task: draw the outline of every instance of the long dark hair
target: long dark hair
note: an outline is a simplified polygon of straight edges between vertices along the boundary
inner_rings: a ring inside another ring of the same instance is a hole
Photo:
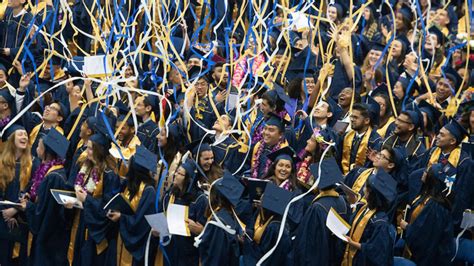
[[[281,159],[272,163],[264,179],[269,179],[273,181],[277,181],[276,180],[275,174],[276,166]],[[294,189],[297,187],[296,172],[296,168],[294,163],[292,161],[292,167],[290,175],[289,175],[288,179],[290,182],[293,189]]]
[[[187,191],[189,186],[191,183],[192,182],[191,173],[187,173],[189,172],[185,169],[186,173],[185,174],[185,178],[183,184],[183,189],[181,189],[178,187],[173,185],[170,189],[170,193],[175,196],[183,200],[184,200],[185,204],[189,204],[193,199],[192,194]],[[177,168],[181,167],[181,165]]]
[[[292,80],[291,80],[288,85],[287,87],[288,95],[290,98],[300,100],[304,100],[301,98],[302,88],[301,83],[302,85],[303,79],[301,78],[296,78]]]
[[[390,205],[388,201],[384,198],[382,194],[377,191],[370,186],[369,182],[366,183],[366,188],[369,192],[367,196],[366,195],[367,200],[367,204],[369,209],[375,209],[379,211],[385,211],[389,209]]]
[[[423,199],[430,196],[434,200],[442,205],[449,210],[451,210],[451,203],[443,191],[445,188],[445,184],[440,180],[436,176],[437,174],[431,166],[426,173],[426,177],[421,189],[421,195]]]
[[[129,162],[129,166],[128,171],[126,176],[128,181],[127,183],[127,187],[130,193],[130,197],[129,200],[132,200],[136,195],[138,193],[141,182],[145,183],[145,185],[155,186],[155,181],[152,176],[149,170],[142,167],[136,164],[134,156],[132,156]]]
[[[210,191],[209,198],[210,196],[210,205],[207,207],[206,212],[206,216],[209,217],[211,216],[211,212],[210,208],[212,207],[215,211],[218,208],[222,209],[226,209],[227,211],[232,212],[232,205],[222,194],[216,187],[212,187]]]

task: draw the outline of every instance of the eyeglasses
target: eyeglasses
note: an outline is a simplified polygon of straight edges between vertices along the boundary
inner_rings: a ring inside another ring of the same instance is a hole
[[[377,158],[378,157],[385,160],[389,162],[392,162],[392,160],[384,155],[383,156],[382,152],[378,152],[377,154]]]
[[[414,124],[410,121],[403,120],[398,117],[397,116],[396,120],[403,123],[410,124]]]
[[[48,105],[44,108],[48,109],[53,110],[59,113],[60,112],[60,108],[58,108],[52,105]]]

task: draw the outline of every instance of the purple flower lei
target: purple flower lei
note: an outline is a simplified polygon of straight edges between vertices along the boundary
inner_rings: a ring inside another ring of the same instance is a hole
[[[33,183],[30,189],[30,196],[31,200],[35,200],[37,195],[37,191],[40,185],[41,184],[50,168],[57,165],[63,165],[65,161],[64,159],[55,159],[41,164],[40,166],[35,172],[33,176]]]
[[[84,191],[87,191],[88,193],[92,193],[92,191],[88,191],[86,187],[88,185],[84,183],[85,179],[85,173],[81,172],[79,172],[76,177],[75,184],[82,187]],[[96,168],[93,168],[91,171],[91,176],[92,180],[96,186],[99,182],[99,177],[98,172]]]
[[[1,119],[0,120],[0,128],[2,128],[6,126],[10,121],[10,117],[8,115],[8,117]]]
[[[265,144],[264,144],[263,140],[259,142],[261,143],[257,151],[255,158],[256,158],[255,165],[255,166],[252,172],[252,178],[258,179],[258,170],[260,166],[260,161],[259,159],[263,152]],[[283,143],[285,139],[281,139],[273,148],[270,153],[272,153],[278,150]],[[272,162],[272,161],[267,159],[264,170],[264,174],[266,174]]]

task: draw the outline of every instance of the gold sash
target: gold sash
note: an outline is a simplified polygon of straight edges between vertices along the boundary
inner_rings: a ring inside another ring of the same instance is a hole
[[[385,138],[385,136],[387,132],[388,128],[395,120],[395,119],[392,115],[388,120],[384,126],[378,129],[377,128],[377,133],[382,137],[380,138]]]
[[[411,214],[409,224],[412,224],[416,219],[422,211],[429,201],[430,201],[431,197],[428,196],[428,197],[415,208]],[[408,259],[409,259],[412,257],[412,253],[407,244],[405,244],[405,248],[403,252],[403,256]],[[412,206],[413,205],[419,200],[421,196],[419,196],[412,202]]]
[[[456,147],[450,154],[448,158],[449,163],[453,165],[455,167],[457,167],[459,162],[461,153],[461,149],[460,147]],[[431,155],[429,160],[428,167],[431,167],[431,165],[438,163],[439,158],[441,154],[441,149],[438,147],[436,147]]]
[[[260,242],[264,232],[265,232],[266,228],[272,220],[273,220],[274,216],[272,216],[263,224],[261,224],[261,219],[262,213],[260,212],[257,217],[256,220],[254,227],[254,235],[253,240],[258,244],[260,244]]]
[[[344,136],[343,147],[342,162],[343,174],[346,175],[351,169],[350,160],[352,145],[356,132],[352,130]],[[354,164],[358,166],[362,166],[365,164],[369,139],[372,131],[372,127],[369,127],[362,139],[359,145],[357,153]]]
[[[371,218],[376,213],[376,209],[370,210],[369,208],[368,212],[364,212],[367,210],[367,205],[366,205],[360,209],[355,218],[350,231],[350,236],[353,241],[361,243],[360,241],[367,225]],[[348,244],[347,244],[343,260],[341,266],[351,266],[354,258],[358,250],[354,247]]]
[[[312,203],[316,202],[319,199],[325,197],[339,197],[339,193],[337,192],[333,189],[330,190],[322,191],[314,198],[316,199],[313,199]]]
[[[119,234],[117,242],[117,259],[118,265],[123,265],[127,266],[132,265],[133,261],[133,257],[128,251],[124,245],[119,232]],[[137,193],[132,199],[130,202],[132,208],[135,213],[137,209],[142,196],[143,191],[145,188],[145,184],[141,182],[139,189]],[[127,187],[123,193],[126,199],[130,199],[130,193]]]
[[[370,168],[365,170],[357,177],[357,178],[354,182],[354,183],[351,189],[356,192],[360,194],[361,189],[362,189],[366,182],[368,178],[372,173],[374,169],[375,168]]]
[[[38,135],[40,130],[42,127],[44,123],[42,122],[33,128],[29,136],[29,140],[31,147],[34,144]],[[57,126],[53,128],[55,128],[55,129],[62,134],[64,134],[64,132],[62,128],[58,126]]]

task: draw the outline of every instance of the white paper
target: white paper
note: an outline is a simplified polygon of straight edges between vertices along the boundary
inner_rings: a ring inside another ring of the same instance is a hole
[[[293,26],[294,26],[296,31],[304,30],[309,28],[309,26],[308,17],[302,12],[295,12],[291,14],[291,22]]]
[[[96,56],[88,56],[84,57],[84,61],[83,70],[88,76],[101,76],[105,75],[113,73],[112,72],[112,70],[110,66],[110,58],[109,58],[104,55],[98,55]]]
[[[59,194],[59,196],[62,202],[65,204],[70,202],[71,203],[75,203],[77,202],[77,198],[61,194]]]
[[[326,222],[326,225],[332,233],[342,240],[347,242],[346,236],[350,229],[350,227],[339,215],[332,207],[328,213],[328,214]]]
[[[170,234],[175,235],[190,236],[190,233],[188,227],[186,223],[188,211],[188,207],[183,205],[173,204],[169,204],[167,211],[167,220],[169,232]]]
[[[168,228],[167,219],[164,213],[157,213],[155,214],[149,215],[145,215],[145,218],[150,226],[151,226],[153,230],[159,232],[160,236],[160,241],[163,242],[163,238],[164,238],[170,235]]]

